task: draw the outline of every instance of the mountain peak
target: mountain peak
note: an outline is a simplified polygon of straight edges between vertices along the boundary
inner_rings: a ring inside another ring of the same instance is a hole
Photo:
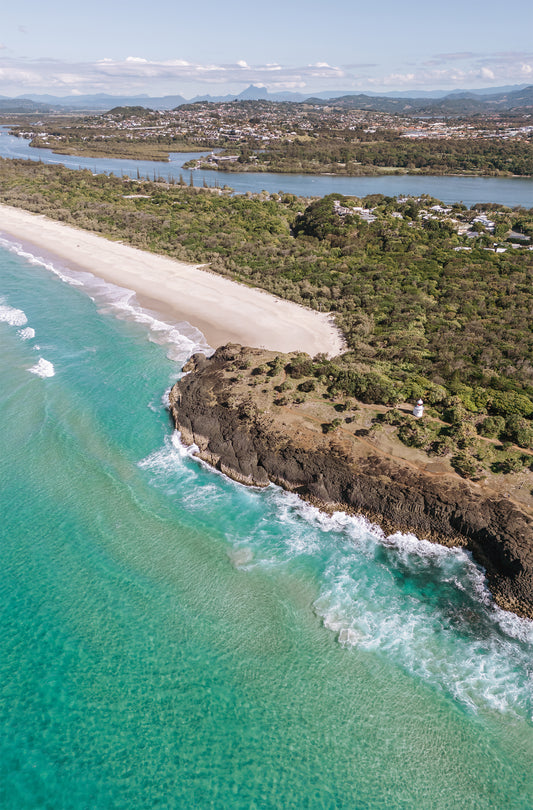
[[[267,90],[264,86],[257,86],[252,84],[239,94],[236,98],[243,100],[253,100],[266,99],[270,96]]]

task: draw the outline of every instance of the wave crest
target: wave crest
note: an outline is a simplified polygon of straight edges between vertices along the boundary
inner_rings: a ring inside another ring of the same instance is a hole
[[[54,365],[49,361],[41,357],[35,365],[28,369],[29,372],[34,374],[42,378],[46,378],[55,376],[55,372]]]

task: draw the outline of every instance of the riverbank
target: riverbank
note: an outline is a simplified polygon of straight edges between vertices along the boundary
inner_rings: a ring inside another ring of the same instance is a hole
[[[173,322],[187,321],[200,330],[212,348],[234,341],[263,347],[276,351],[305,351],[311,354],[322,352],[334,356],[343,350],[342,338],[328,315],[310,310],[257,289],[251,288],[210,272],[204,266],[188,264],[131,247],[21,209],[0,205],[0,234],[9,239],[19,241],[32,254],[61,261],[73,270],[88,271],[110,283],[134,291],[141,306],[154,310]]]
[[[238,162],[237,158],[223,162],[211,159],[202,158],[189,160],[183,166],[183,170],[196,170],[211,171],[223,174],[242,174],[249,173],[256,174],[299,175],[315,177],[339,177],[355,179],[362,178],[391,177],[442,177],[465,178],[519,178],[531,180],[533,175],[529,174],[516,174],[510,171],[498,170],[485,171],[481,170],[467,170],[461,171],[456,168],[448,170],[433,167],[423,168],[408,168],[400,166],[381,166],[365,165],[351,171],[337,164],[327,164],[322,171],[317,171],[317,162],[301,163],[292,167],[280,162]],[[70,152],[64,154],[75,154]]]
[[[265,191],[276,194],[281,192],[306,198],[322,196],[333,193],[359,197],[377,193],[389,196],[417,196],[428,194],[446,204],[462,201],[467,207],[480,203],[497,203],[511,207],[520,206],[530,208],[533,195],[533,180],[520,177],[479,177],[420,175],[388,175],[372,177],[357,177],[257,172],[231,172],[231,184],[235,194],[258,193]],[[61,161],[62,165],[76,170],[87,169],[96,174],[102,173],[128,176],[134,178],[140,176],[153,177],[154,173],[170,182],[178,182],[188,160],[198,158],[199,154],[170,154],[170,162],[111,158],[92,158],[63,155]],[[29,160],[57,164],[58,158],[51,149],[30,147],[29,140],[9,135],[7,127],[0,127],[0,156],[4,158]],[[205,182],[209,186],[215,186],[221,182],[221,175],[218,171],[210,170],[195,173],[194,182],[197,186]]]

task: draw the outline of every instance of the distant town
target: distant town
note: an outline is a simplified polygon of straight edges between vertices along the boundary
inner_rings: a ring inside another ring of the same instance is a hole
[[[467,116],[433,117],[348,108],[341,104],[318,102],[235,101],[221,103],[201,102],[181,106],[173,110],[150,110],[140,106],[115,108],[106,113],[88,116],[44,116],[37,121],[19,122],[12,126],[13,133],[31,140],[32,146],[49,148],[64,154],[123,156],[159,160],[167,158],[171,151],[213,150],[190,164],[186,168],[214,168],[222,170],[297,171],[312,173],[364,174],[404,172],[527,175],[533,174],[533,114],[530,107]]]

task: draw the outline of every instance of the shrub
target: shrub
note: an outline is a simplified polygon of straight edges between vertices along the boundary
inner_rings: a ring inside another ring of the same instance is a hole
[[[384,375],[373,372],[360,373],[352,370],[341,370],[335,383],[330,389],[331,394],[333,390],[340,391],[349,396],[354,396],[363,402],[370,404],[377,403],[389,405],[395,405],[398,401],[398,391],[393,381]]]
[[[327,434],[328,433],[333,432],[338,429],[341,424],[341,419],[337,418],[331,422],[327,423],[322,423],[322,429],[323,433]]]
[[[520,472],[524,467],[530,463],[531,459],[527,456],[515,453],[513,453],[503,460],[492,465],[493,471],[507,474]]]
[[[439,437],[429,446],[429,452],[434,455],[443,457],[456,451],[455,443],[452,437],[444,435]]]
[[[275,390],[280,393],[282,393],[288,390],[292,387],[290,382],[286,381],[275,387]]]
[[[479,434],[488,438],[500,438],[501,434],[505,427],[505,421],[503,417],[499,416],[487,416],[478,427]]]
[[[489,393],[489,401],[488,405],[490,413],[506,416],[517,414],[523,416],[531,416],[533,413],[533,403],[529,397],[523,394],[513,391],[497,391],[491,390]]]
[[[302,377],[311,375],[313,372],[313,364],[310,358],[305,355],[299,355],[292,359],[285,367],[285,371],[290,377],[298,379]]]
[[[378,417],[382,423],[390,425],[398,426],[403,424],[407,422],[406,417],[399,410],[391,409],[382,414]]]
[[[272,360],[267,363],[268,369],[267,375],[271,377],[276,376],[282,371],[283,367],[283,360],[279,356]]]
[[[475,480],[481,477],[483,473],[482,465],[473,457],[468,452],[462,451],[454,455],[451,460],[451,463],[456,472],[463,477]]]
[[[308,393],[315,390],[315,384],[314,380],[310,379],[306,379],[301,383],[297,386],[298,390],[303,392]]]
[[[508,417],[505,421],[505,426],[503,432],[503,438],[516,444],[522,447],[529,448],[533,447],[533,430],[530,423],[521,416],[515,414]]]
[[[465,448],[472,444],[477,434],[476,428],[471,422],[463,421],[464,422],[454,423],[448,430],[449,434],[454,440],[460,448]]]
[[[455,404],[455,403],[445,409],[443,416],[444,421],[450,422],[453,425],[459,425],[465,420],[467,415],[464,406],[461,404]]]
[[[424,448],[428,447],[434,435],[427,425],[419,421],[410,420],[405,422],[399,427],[398,436],[405,445],[420,448]]]

